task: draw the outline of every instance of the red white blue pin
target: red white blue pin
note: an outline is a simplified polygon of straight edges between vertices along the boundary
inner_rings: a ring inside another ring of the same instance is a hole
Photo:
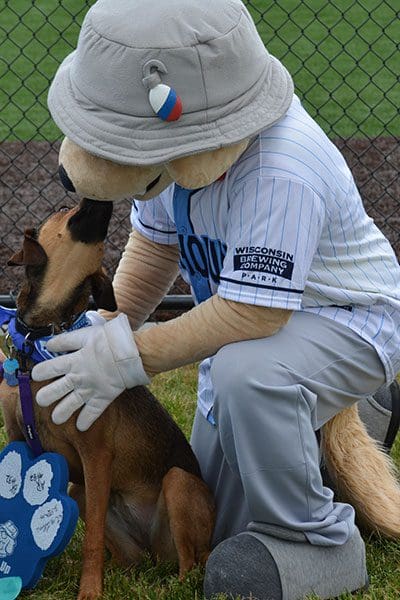
[[[158,117],[164,121],[170,122],[178,120],[182,114],[182,102],[180,97],[172,87],[162,83],[161,75],[165,75],[169,72],[163,62],[153,59],[147,62],[143,67],[143,84],[149,89],[149,101],[152,108]]]
[[[175,121],[179,119],[182,113],[182,102],[180,97],[176,93],[174,89],[164,84],[159,83],[149,91],[149,101],[154,111],[158,116],[161,119],[168,122]]]

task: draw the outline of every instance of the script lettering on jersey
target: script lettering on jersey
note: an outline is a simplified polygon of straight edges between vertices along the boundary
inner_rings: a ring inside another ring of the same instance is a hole
[[[291,280],[292,278],[294,263],[294,255],[288,252],[282,250],[259,246],[244,246],[240,247],[236,247],[233,259],[235,271],[246,271],[262,273],[280,277]]]
[[[186,235],[178,234],[181,258],[181,262],[183,266],[192,277],[196,273],[200,273],[203,277],[211,279],[214,283],[218,284],[227,248],[226,244],[216,239],[211,239],[206,236],[197,236],[192,234]]]

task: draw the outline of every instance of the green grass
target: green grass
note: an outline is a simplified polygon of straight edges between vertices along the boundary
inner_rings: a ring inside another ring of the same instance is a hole
[[[106,560],[104,600],[173,600],[202,600],[202,583],[203,573],[201,569],[194,570],[183,582],[179,581],[173,566],[168,564],[154,565],[147,559],[137,570],[130,572],[116,567]],[[79,523],[77,530],[64,553],[48,563],[37,587],[31,593],[23,593],[20,597],[34,600],[74,600],[78,591],[81,563],[81,548],[83,536],[83,524]],[[367,541],[367,559],[370,578],[370,588],[367,594],[341,595],[341,600],[398,600],[400,587],[400,543],[372,538]],[[191,366],[157,376],[152,383],[152,390],[173,415],[188,437],[189,436],[195,408],[197,373],[195,366]],[[400,439],[397,439],[393,453],[397,466],[400,466]],[[0,416],[0,448],[6,443]]]
[[[250,9],[263,39],[270,51],[283,61],[293,75],[298,93],[311,113],[331,137],[400,135],[399,96],[397,77],[397,42],[400,38],[400,22],[391,2],[373,0],[328,2],[324,0],[281,0],[277,2],[262,0],[251,0]],[[35,0],[0,0],[0,140],[17,139],[35,139],[54,140],[62,136],[51,120],[46,105],[47,89],[59,63],[75,46],[83,16],[94,0]]]
[[[32,139],[53,140],[60,137],[59,131],[52,121],[48,112],[46,101],[49,85],[62,59],[74,49],[84,15],[93,1],[87,2],[80,0],[66,0],[62,2],[51,0],[14,0],[10,1],[0,0],[0,139]]]

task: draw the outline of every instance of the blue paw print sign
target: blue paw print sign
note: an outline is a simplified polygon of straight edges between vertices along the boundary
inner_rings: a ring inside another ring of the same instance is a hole
[[[60,553],[67,545],[75,529],[78,517],[78,508],[76,502],[67,495],[68,469],[64,456],[54,453],[44,453],[36,458],[25,442],[12,442],[0,452],[0,600],[11,600],[17,597],[21,588],[33,588],[41,575],[48,559]]]

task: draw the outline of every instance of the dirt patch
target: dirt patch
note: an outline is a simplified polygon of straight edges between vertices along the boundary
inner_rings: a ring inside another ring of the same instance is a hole
[[[69,196],[59,182],[57,172],[58,143],[52,144],[45,142],[34,141],[32,142],[3,142],[0,147],[0,294],[6,294],[18,288],[21,276],[21,269],[5,267],[7,261],[13,252],[19,248],[25,227],[37,226],[53,212],[63,206],[73,206],[77,200],[73,195]],[[367,211],[392,244],[399,259],[400,256],[400,141],[395,138],[382,137],[374,139],[339,139],[334,141],[346,158],[358,185]],[[118,262],[130,230],[129,214],[130,210],[129,200],[116,203],[107,241],[106,264],[108,271],[112,274]],[[177,294],[188,293],[188,288],[179,278],[171,292]],[[164,311],[157,316],[170,317],[173,313]]]
[[[382,137],[373,139],[357,139],[335,140],[336,144],[344,155],[353,173],[367,212],[389,240],[395,250],[398,260],[400,256],[400,140],[392,137]]]

